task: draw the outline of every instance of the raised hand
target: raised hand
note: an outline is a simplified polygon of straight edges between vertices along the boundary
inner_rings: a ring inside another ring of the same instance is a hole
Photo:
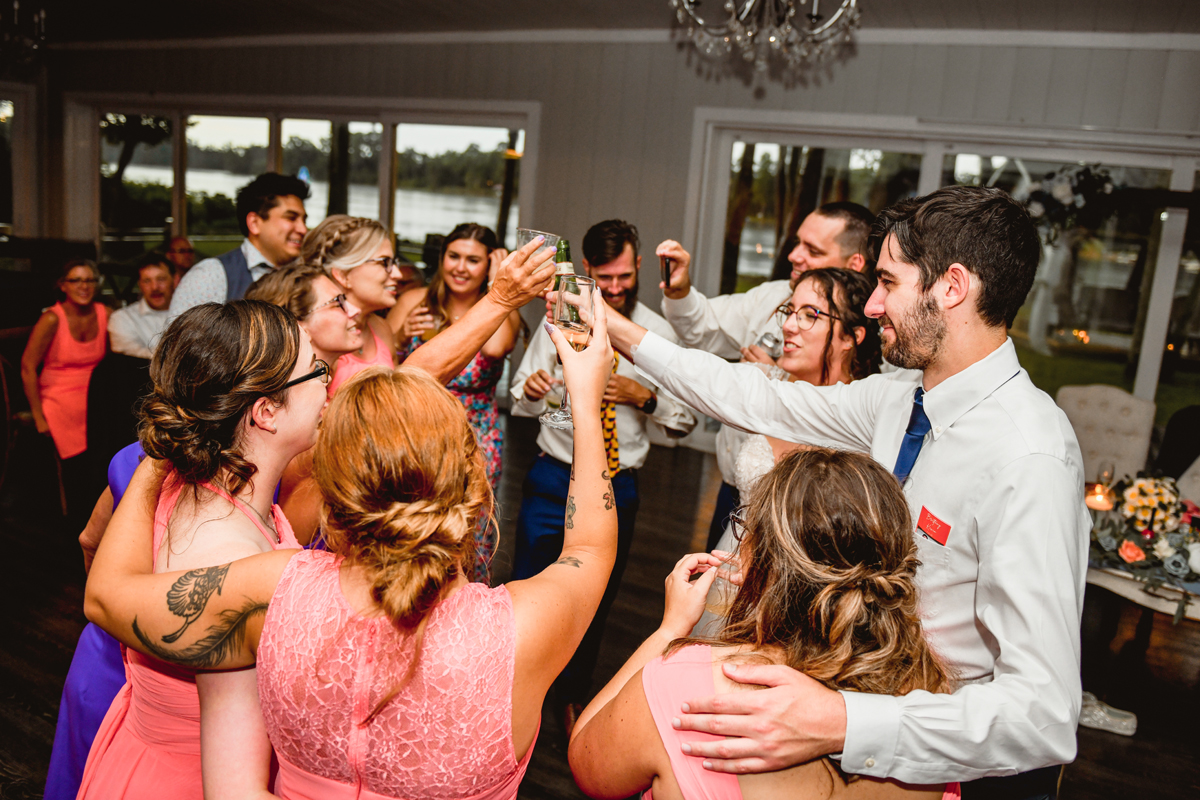
[[[667,577],[665,583],[665,603],[664,616],[660,629],[675,638],[688,636],[704,612],[706,598],[722,563],[720,559],[708,553],[694,553],[683,557]],[[693,575],[701,576],[694,582],[690,580]]]
[[[426,306],[422,305],[414,309],[405,320],[400,329],[399,338],[403,341],[420,335],[426,331],[435,327],[434,318]]]
[[[690,254],[675,240],[666,240],[659,244],[655,251],[657,256],[671,258],[672,262],[669,286],[660,282],[660,287],[668,298],[675,299],[681,299],[689,293],[691,287],[690,280]]]
[[[607,310],[597,291],[593,292],[594,304],[594,318],[592,322],[591,341],[583,351],[576,352],[559,329],[548,322],[544,323],[555,345],[563,365],[565,386],[570,395],[574,415],[585,414],[599,415],[601,400],[613,368],[613,351],[608,339],[607,326]]]
[[[510,310],[518,309],[526,303],[544,292],[549,286],[555,270],[553,259],[555,248],[544,247],[544,239],[539,237],[506,256],[497,267],[491,285],[490,293],[497,302]]]

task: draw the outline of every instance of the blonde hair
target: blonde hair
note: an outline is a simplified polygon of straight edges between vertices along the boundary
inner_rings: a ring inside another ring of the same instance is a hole
[[[382,224],[374,220],[340,214],[327,217],[304,237],[299,260],[309,265],[317,267],[331,275],[334,268],[348,271],[371,260],[389,237],[387,230]]]
[[[398,627],[416,632],[416,652],[404,679],[381,700],[364,723],[374,717],[409,681],[419,658],[424,623],[449,583],[476,558],[474,531],[480,518],[491,513],[493,498],[479,445],[460,402],[429,374],[417,368],[388,369],[376,366],[360,372],[338,390],[323,418],[322,433],[314,454],[314,477],[324,502],[322,524],[328,549],[365,570],[373,599]]]
[[[935,692],[952,692],[952,679],[926,641],[917,611],[918,597],[914,579],[919,564],[907,502],[895,477],[867,455],[826,449],[791,452],[755,485],[745,511],[744,530],[739,553],[744,580],[715,643],[780,649],[785,663],[831,688],[898,696],[919,689]],[[691,641],[677,639],[671,650]]]

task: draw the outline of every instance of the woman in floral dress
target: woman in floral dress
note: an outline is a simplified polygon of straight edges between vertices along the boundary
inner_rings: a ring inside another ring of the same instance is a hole
[[[491,276],[508,252],[499,246],[495,233],[489,228],[473,223],[462,223],[444,239],[440,257],[440,267],[427,288],[414,289],[402,295],[387,318],[396,333],[398,364],[402,362],[433,336],[459,319],[487,292]],[[463,403],[484,455],[487,474],[494,492],[499,486],[503,440],[495,398],[496,388],[503,371],[504,361],[515,345],[522,328],[521,317],[515,310],[464,369],[445,386]],[[481,524],[476,531],[478,557],[474,573],[476,581],[488,582],[488,566],[495,549],[494,527]]]

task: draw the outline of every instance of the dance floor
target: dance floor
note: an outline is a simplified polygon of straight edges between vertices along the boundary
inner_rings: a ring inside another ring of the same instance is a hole
[[[59,515],[53,465],[39,449],[45,442],[27,437],[17,442],[7,481],[0,492],[0,542],[7,566],[0,582],[0,798],[41,798],[63,679],[84,620],[81,611],[84,576],[76,535]],[[1139,607],[1089,586],[1083,630],[1086,684],[1114,705],[1138,713],[1139,729],[1131,738],[1081,728],[1078,760],[1065,769],[1063,798],[1196,798],[1200,789],[1200,623],[1186,621],[1175,627],[1165,615],[1143,616]],[[665,575],[682,554],[703,544],[719,477],[712,458],[684,448],[655,448],[640,474],[641,504],[630,562],[608,623],[593,689],[598,689],[658,622]],[[502,543],[494,567],[494,579],[505,580],[511,565],[512,535],[525,473],[536,454],[536,421],[506,417],[507,437],[500,501]],[[520,796],[531,800],[583,797],[570,778],[560,723],[548,712]]]

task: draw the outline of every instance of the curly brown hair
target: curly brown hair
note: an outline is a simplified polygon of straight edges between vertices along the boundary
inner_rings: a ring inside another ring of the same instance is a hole
[[[269,303],[286,309],[298,320],[305,318],[313,309],[316,295],[313,289],[313,282],[319,277],[329,277],[319,267],[297,262],[277,269],[260,278],[247,290],[245,298]]]

